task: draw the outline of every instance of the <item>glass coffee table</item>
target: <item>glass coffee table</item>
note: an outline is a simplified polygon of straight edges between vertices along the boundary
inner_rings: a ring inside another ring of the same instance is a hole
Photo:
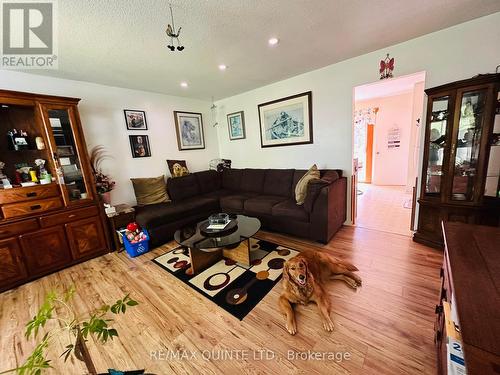
[[[250,266],[250,244],[249,239],[257,233],[261,226],[259,219],[242,215],[230,215],[231,221],[224,230],[207,230],[208,219],[193,225],[189,225],[176,231],[174,237],[177,243],[188,248],[191,262],[191,268],[185,273],[190,274],[196,274],[210,266],[225,257]]]

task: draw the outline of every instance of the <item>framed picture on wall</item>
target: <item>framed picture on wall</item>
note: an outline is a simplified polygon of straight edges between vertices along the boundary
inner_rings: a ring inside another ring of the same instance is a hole
[[[261,147],[271,147],[307,144],[313,143],[312,106],[312,91],[272,101],[258,105],[261,140]]]
[[[147,125],[145,112],[144,111],[134,110],[124,110],[124,113],[126,122],[127,130],[148,130]]]
[[[246,137],[245,130],[244,112],[240,111],[233,113],[227,115],[228,124],[229,132],[229,136],[230,140],[246,139],[244,138]]]
[[[132,154],[133,158],[151,157],[151,151],[148,136],[146,135],[130,135],[129,138],[131,149]]]
[[[178,148],[180,151],[185,150],[205,149],[205,146],[202,117],[202,113],[188,112],[174,111],[175,125],[177,137]]]

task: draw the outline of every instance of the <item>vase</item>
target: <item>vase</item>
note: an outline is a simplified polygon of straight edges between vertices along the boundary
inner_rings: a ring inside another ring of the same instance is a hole
[[[101,196],[103,203],[108,204],[110,205],[111,203],[111,198],[109,190],[108,192],[102,193]]]

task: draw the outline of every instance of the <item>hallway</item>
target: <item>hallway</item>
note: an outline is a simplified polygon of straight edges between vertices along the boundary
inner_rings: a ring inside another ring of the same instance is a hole
[[[358,201],[356,226],[366,228],[409,236],[413,233],[410,231],[411,211],[411,201],[412,197],[410,193],[405,193],[405,186],[387,186],[359,183],[358,190],[364,192],[358,196]]]

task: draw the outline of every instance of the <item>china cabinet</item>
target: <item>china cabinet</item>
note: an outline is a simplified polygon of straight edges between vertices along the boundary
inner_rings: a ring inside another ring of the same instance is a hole
[[[500,74],[487,74],[425,90],[428,97],[423,166],[419,204],[418,228],[414,235],[415,241],[436,247],[443,247],[441,227],[441,221],[452,221],[493,226],[499,226],[500,206],[500,92]]]
[[[0,90],[0,199],[0,292],[71,265],[105,253],[109,247],[104,214],[96,192],[78,112],[78,99]]]

